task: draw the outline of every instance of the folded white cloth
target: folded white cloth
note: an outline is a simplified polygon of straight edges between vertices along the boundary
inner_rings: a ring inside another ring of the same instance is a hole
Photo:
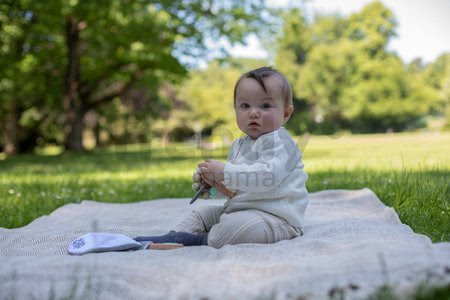
[[[73,255],[81,255],[89,253],[104,252],[118,251],[129,250],[137,250],[143,247],[141,243],[136,241],[129,237],[122,234],[102,233],[95,232],[91,232],[84,235],[76,239],[71,242],[69,247],[68,252]]]

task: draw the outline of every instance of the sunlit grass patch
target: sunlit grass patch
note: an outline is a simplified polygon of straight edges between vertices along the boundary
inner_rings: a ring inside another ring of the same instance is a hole
[[[402,134],[347,135],[335,136],[311,136],[304,147],[304,159],[307,170],[314,171],[330,169],[353,169],[388,170],[419,169],[433,168],[437,166],[443,169],[450,169],[450,155],[448,155],[450,147],[450,133],[435,133],[431,134],[419,133],[406,133]]]

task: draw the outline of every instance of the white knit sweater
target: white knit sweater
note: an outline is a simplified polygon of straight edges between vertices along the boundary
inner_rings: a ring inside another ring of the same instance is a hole
[[[253,141],[248,135],[234,141],[224,169],[224,184],[227,188],[237,191],[236,195],[223,205],[226,213],[249,209],[254,209],[263,211],[285,219],[290,225],[301,228],[304,224],[304,213],[308,202],[305,184],[308,176],[303,170],[302,156],[297,145],[284,127],[263,135]]]

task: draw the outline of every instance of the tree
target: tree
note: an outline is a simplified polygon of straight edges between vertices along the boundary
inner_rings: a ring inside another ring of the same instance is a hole
[[[173,103],[174,109],[163,113],[163,117],[161,121],[156,124],[156,128],[163,136],[167,142],[170,133],[173,138],[180,139],[190,137],[194,135],[215,136],[220,136],[231,140],[236,136],[239,131],[235,121],[235,115],[233,103],[233,93],[234,85],[238,77],[245,71],[251,68],[260,67],[263,63],[259,61],[248,59],[230,59],[220,62],[217,60],[210,62],[206,69],[193,70],[178,87],[174,87],[170,88],[166,86],[164,92],[167,98]]]
[[[58,62],[57,67],[53,72],[63,80],[58,93],[64,97],[60,102],[64,112],[64,145],[67,150],[82,150],[83,121],[88,111],[99,111],[100,107],[123,95],[141,85],[150,86],[153,91],[163,81],[173,81],[186,74],[186,67],[179,61],[184,57],[199,57],[205,53],[205,40],[224,38],[232,42],[240,42],[247,33],[255,30],[260,21],[258,14],[263,7],[263,2],[259,0],[247,1],[243,4],[239,1],[202,1],[198,0],[158,1],[144,1],[134,0],[126,1],[113,0],[109,1],[20,1],[21,5],[14,7],[23,20],[30,19],[34,20],[30,29],[31,36],[29,40],[25,39],[24,46],[20,48],[20,55],[34,54],[41,58],[39,49],[51,43],[56,52],[53,58],[47,57],[41,63],[46,63],[54,59]],[[5,14],[9,14],[14,4],[7,5]],[[29,43],[33,38],[36,44],[31,48]],[[50,71],[46,75],[54,75]],[[37,31],[39,38],[35,39]]]
[[[421,125],[419,121],[436,106],[437,96],[420,77],[409,74],[403,63],[395,53],[391,53],[387,48],[390,39],[394,36],[397,23],[392,13],[378,1],[369,4],[360,11],[346,18],[336,15],[318,17],[311,23],[306,22],[304,17],[296,10],[286,14],[283,34],[280,38],[277,65],[288,77],[293,84],[295,98],[304,100],[309,111],[308,119],[318,126],[309,125],[305,127],[321,133],[332,133],[340,129],[349,129],[356,132],[365,132],[384,131],[389,129],[402,130],[409,127]],[[298,122],[298,118],[294,114],[293,119]]]
[[[342,100],[344,91],[357,81],[355,77],[360,61],[364,60],[355,48],[353,43],[347,40],[332,44],[321,44],[314,47],[310,52],[308,61],[304,65],[301,71],[301,78],[297,87],[298,93],[301,98],[305,98],[310,107],[313,119],[315,123],[321,124],[322,133],[332,133],[341,127],[345,126],[344,122],[345,118],[342,105]]]
[[[424,67],[420,74],[428,85],[438,94],[440,100],[439,105],[435,109],[435,113],[445,117],[445,124],[448,128],[450,125],[450,53],[443,53],[433,62]]]
[[[278,40],[277,54],[275,60],[275,65],[290,81],[293,87],[295,96],[300,92],[296,89],[299,85],[301,65],[304,65],[307,60],[308,53],[313,45],[310,26],[307,22],[302,12],[298,9],[294,9],[283,13],[281,15],[284,20],[284,24],[282,34]]]
[[[307,22],[302,10],[298,8],[280,12],[280,16],[284,21],[280,35],[277,40],[275,63],[276,68],[284,74],[292,85],[293,93],[294,112],[291,117],[291,121],[286,124],[288,128],[298,134],[308,130],[308,111],[310,108],[308,104],[301,94],[300,87],[300,80],[302,80],[301,71],[308,58],[308,54],[313,44],[313,38],[311,30],[311,25]]]
[[[388,55],[386,48],[390,39],[396,35],[397,22],[394,14],[379,1],[375,1],[365,6],[362,11],[351,15],[347,20],[344,35],[351,40],[361,42],[363,48],[369,57],[382,56]]]
[[[450,66],[447,71],[447,75],[443,82],[442,89],[440,94],[442,98],[444,104],[443,107],[443,113],[445,117],[445,126],[450,129]]]
[[[49,110],[57,109],[54,104],[57,98],[61,99],[57,89],[61,84],[61,74],[56,66],[61,63],[56,41],[48,38],[45,27],[37,25],[39,21],[33,13],[26,8],[33,2],[24,0],[0,3],[0,39],[1,43],[0,52],[0,125],[2,132],[2,143],[7,154],[13,154],[21,151],[32,150],[36,143],[39,125],[49,118]],[[45,111],[45,107],[50,109]]]
[[[247,58],[228,58],[223,60],[219,59],[210,62],[206,68],[192,70],[179,86],[164,85],[162,91],[162,98],[167,99],[173,109],[162,109],[161,119],[154,123],[153,130],[162,136],[163,140],[167,142],[169,138],[177,140],[201,136],[215,141],[220,139],[222,143],[226,144],[242,134],[236,124],[233,96],[234,86],[239,76],[251,69],[267,65],[267,61]]]
[[[233,92],[234,85],[241,72],[235,69],[221,67],[217,62],[212,62],[206,70],[196,71],[192,73],[182,87],[180,97],[189,100],[184,102],[191,108],[191,126],[197,127],[201,130],[212,130],[213,128],[223,124],[231,125],[234,121]]]
[[[384,59],[376,59],[360,64],[360,73],[366,80],[359,80],[347,88],[342,95],[342,107],[344,115],[351,125],[351,130],[359,132],[377,132],[389,130],[400,131],[409,128],[424,126],[423,117],[429,114],[430,110],[436,106],[438,100],[437,94],[418,77],[413,76],[406,73],[404,66],[400,59],[394,56],[389,56]]]
[[[8,154],[15,154],[18,150],[18,124],[20,113],[19,111],[24,109],[18,107],[17,98],[21,96],[17,94],[22,90],[17,89],[15,82],[16,77],[19,72],[22,76],[29,71],[33,58],[29,55],[28,58],[22,55],[23,41],[27,33],[30,21],[18,15],[17,5],[13,7],[9,14],[5,14],[5,4],[1,4],[1,9],[0,20],[1,24],[0,39],[2,43],[0,50],[2,59],[0,61],[0,92],[2,100],[0,104],[0,126],[2,130],[2,137],[4,148],[4,152]],[[14,61],[17,63],[13,65],[7,64],[8,61]]]

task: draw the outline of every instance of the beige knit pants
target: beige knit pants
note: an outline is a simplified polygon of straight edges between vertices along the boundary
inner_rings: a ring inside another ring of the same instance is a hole
[[[193,233],[209,232],[208,237],[208,245],[215,248],[220,248],[228,244],[253,243],[260,243],[267,244],[289,239],[302,235],[301,230],[290,225],[282,219],[270,214],[256,210],[246,210],[230,213],[225,213],[222,206],[203,206],[195,210],[173,230],[177,231],[181,231]]]

